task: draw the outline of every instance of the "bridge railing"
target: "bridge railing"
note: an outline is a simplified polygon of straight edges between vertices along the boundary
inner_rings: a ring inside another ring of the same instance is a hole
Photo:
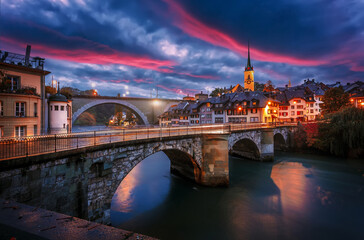
[[[100,131],[95,131],[74,133],[23,137],[0,138],[0,160],[18,157],[23,157],[63,151],[112,143],[146,139],[171,137],[178,136],[185,136],[205,134],[230,134],[231,132],[251,129],[264,128],[270,128],[280,126],[289,126],[296,125],[296,123],[228,123],[224,124],[214,124],[194,126],[189,126],[149,128],[141,128],[115,129]]]

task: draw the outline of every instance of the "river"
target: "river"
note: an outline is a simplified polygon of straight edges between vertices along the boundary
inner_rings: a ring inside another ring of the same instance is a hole
[[[291,153],[277,153],[274,163],[262,163],[234,157],[230,157],[229,161],[230,173],[230,186],[226,188],[217,188],[203,187],[187,181],[170,173],[169,167],[170,162],[164,153],[160,152],[144,160],[133,169],[121,183],[113,199],[111,209],[111,218],[113,226],[164,239],[364,239],[364,162],[340,160],[325,156]]]

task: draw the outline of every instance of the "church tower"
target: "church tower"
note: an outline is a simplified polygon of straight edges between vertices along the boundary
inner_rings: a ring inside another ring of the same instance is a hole
[[[244,89],[247,90],[254,91],[254,72],[252,64],[251,66],[250,56],[250,52],[249,41],[248,43],[248,53],[247,66],[245,67],[244,76]]]

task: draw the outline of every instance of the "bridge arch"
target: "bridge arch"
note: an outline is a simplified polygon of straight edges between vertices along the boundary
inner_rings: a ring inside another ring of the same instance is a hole
[[[274,149],[277,150],[282,150],[286,148],[287,146],[286,140],[285,139],[283,135],[279,132],[278,132],[274,134]]]
[[[234,143],[230,150],[231,153],[245,158],[256,160],[260,160],[261,155],[260,150],[257,145],[252,139],[246,138],[242,138]]]
[[[202,176],[201,154],[198,154],[200,145],[196,146],[190,146],[187,141],[180,144],[173,142],[166,144],[161,143],[157,144],[149,144],[123,148],[112,150],[113,159],[108,160],[99,156],[89,168],[88,175],[88,192],[87,197],[89,220],[100,220],[105,223],[109,223],[110,219],[110,211],[112,199],[119,186],[126,176],[141,162],[148,157],[158,152],[164,152],[170,160],[172,173],[182,176],[187,179],[199,183]]]
[[[149,125],[149,123],[147,117],[143,114],[144,113],[137,108],[137,107],[130,103],[126,101],[115,99],[97,99],[99,100],[95,100],[86,104],[80,108],[74,113],[73,112],[72,121],[73,125],[74,123],[79,116],[84,112],[93,107],[98,105],[112,103],[121,105],[129,108],[135,112],[138,116],[143,121],[144,125]]]

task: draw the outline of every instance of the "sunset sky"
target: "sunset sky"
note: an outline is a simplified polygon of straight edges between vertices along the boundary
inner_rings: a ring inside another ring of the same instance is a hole
[[[364,80],[364,0],[339,0],[335,1],[323,0],[263,0],[255,1],[231,0],[227,1],[209,0],[116,0],[112,1],[82,0],[39,0],[35,1],[15,0],[1,0],[0,34],[0,50],[24,54],[27,43],[32,46],[32,55],[46,58],[46,69],[53,73],[46,78],[48,84],[53,74],[55,79],[60,80],[62,86],[70,86],[85,90],[95,86],[101,94],[114,96],[118,93],[125,94],[127,85],[131,96],[149,97],[152,89],[158,88],[160,97],[171,98],[178,98],[188,94],[193,95],[200,91],[210,91],[216,87],[243,84],[243,73],[246,62],[248,40],[250,41],[252,62],[255,72],[255,81],[262,83],[271,80],[275,86],[285,86],[290,78],[293,85],[302,83],[304,79],[311,78],[327,83],[339,81],[343,83]]]

